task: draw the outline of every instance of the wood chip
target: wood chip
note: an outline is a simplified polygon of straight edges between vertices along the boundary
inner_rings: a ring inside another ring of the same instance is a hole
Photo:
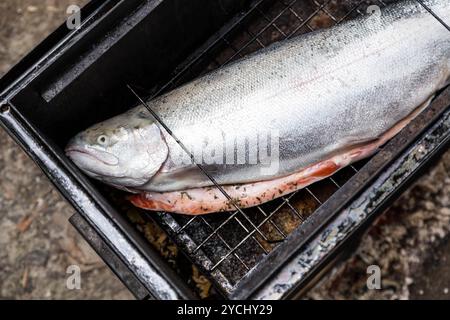
[[[31,225],[34,219],[34,217],[32,214],[21,219],[17,225],[17,228],[20,233],[23,233],[28,230]]]

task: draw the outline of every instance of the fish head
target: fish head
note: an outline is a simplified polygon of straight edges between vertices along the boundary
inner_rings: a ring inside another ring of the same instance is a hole
[[[125,190],[145,185],[161,167],[168,157],[168,147],[159,126],[151,119],[149,114],[142,110],[137,112],[131,111],[95,125],[80,133],[70,140],[65,150],[67,156],[81,169],[88,175],[103,182]]]

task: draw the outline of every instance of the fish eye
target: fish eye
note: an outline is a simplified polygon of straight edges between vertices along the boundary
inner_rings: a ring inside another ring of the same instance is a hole
[[[97,139],[97,143],[100,145],[104,146],[107,145],[108,141],[108,137],[105,135],[100,135]]]

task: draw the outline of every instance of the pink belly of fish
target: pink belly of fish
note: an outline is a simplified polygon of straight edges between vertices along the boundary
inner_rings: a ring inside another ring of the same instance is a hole
[[[290,175],[272,180],[262,181],[249,184],[231,185],[223,186],[224,191],[231,197],[231,202],[217,187],[208,187],[194,188],[180,191],[164,192],[146,192],[130,196],[129,200],[136,206],[147,210],[160,211],[190,215],[198,215],[219,212],[236,210],[236,207],[245,208],[256,206],[306,187],[311,184],[332,175],[342,168],[358,160],[368,157],[374,153],[385,143],[394,136],[414,118],[424,107],[417,108],[411,115],[401,121],[376,140],[350,149],[344,152],[312,165]]]

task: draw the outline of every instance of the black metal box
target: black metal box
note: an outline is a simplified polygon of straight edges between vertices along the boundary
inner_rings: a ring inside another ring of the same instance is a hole
[[[79,29],[69,30],[64,24],[6,75],[0,82],[0,118],[2,125],[37,163],[55,185],[79,212],[71,221],[138,298],[176,299],[196,298],[192,288],[145,239],[113,200],[110,191],[88,179],[68,160],[62,151],[69,138],[83,128],[134,107],[139,100],[134,93],[147,97],[156,95],[210,70],[283,38],[330,26],[364,13],[371,3],[364,1],[299,0],[215,0],[106,0],[93,1],[82,10],[82,23]],[[244,212],[222,213],[204,217],[191,217],[142,213],[146,219],[156,220],[182,251],[209,279],[217,290],[218,296],[230,298],[278,299],[297,296],[311,281],[350,241],[351,236],[358,235],[432,159],[446,148],[450,139],[450,92],[448,88],[440,93],[429,108],[371,159],[347,168],[331,178],[277,201]],[[391,1],[371,1],[382,7]]]

